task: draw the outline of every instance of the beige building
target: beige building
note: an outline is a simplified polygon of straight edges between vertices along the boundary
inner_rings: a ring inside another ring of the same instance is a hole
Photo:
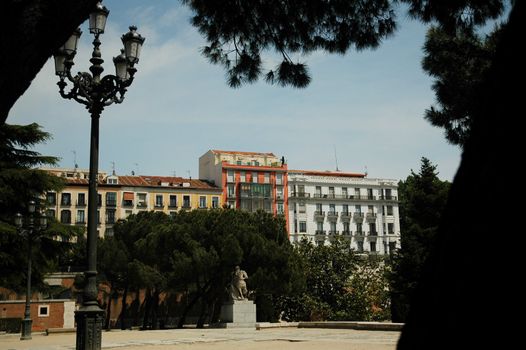
[[[145,176],[122,176],[99,173],[98,184],[98,225],[97,230],[100,237],[111,236],[113,232],[113,224],[119,219],[123,219],[132,214],[136,214],[142,211],[161,211],[167,214],[171,214],[181,210],[221,208],[222,204],[222,189],[200,180],[186,179],[179,177]],[[88,180],[89,170],[50,168],[45,170],[65,178],[66,185],[60,193],[52,192],[47,193],[48,210],[47,215],[56,218],[60,223],[83,226],[87,225]]]

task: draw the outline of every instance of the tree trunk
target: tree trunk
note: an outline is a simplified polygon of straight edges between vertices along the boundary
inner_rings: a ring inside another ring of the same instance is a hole
[[[158,314],[159,302],[160,290],[156,289],[153,294],[152,300],[152,304],[151,308],[152,312],[152,326],[151,328],[155,330],[159,329],[158,318]]]
[[[523,324],[511,321],[510,314],[518,312],[523,298],[517,279],[522,273],[523,262],[519,262],[520,252],[519,237],[521,223],[515,219],[515,211],[507,212],[496,209],[492,213],[493,205],[499,203],[509,203],[513,208],[520,209],[511,204],[521,197],[516,191],[521,185],[510,180],[508,169],[515,175],[524,157],[524,146],[519,144],[525,137],[517,119],[523,114],[524,88],[524,55],[518,53],[522,45],[526,6],[525,1],[515,1],[508,24],[503,33],[493,63],[481,92],[479,109],[475,115],[472,135],[465,147],[460,167],[455,177],[439,230],[435,249],[426,266],[414,298],[397,349],[480,349],[497,342],[500,348],[513,348],[510,343],[520,337],[517,328]]]
[[[126,284],[124,290],[122,298],[122,304],[121,302],[122,307],[121,308],[121,312],[119,316],[119,319],[121,324],[120,326],[121,330],[125,330],[126,328],[125,322],[126,314],[126,309],[127,305],[126,301],[128,292],[128,284]]]
[[[151,290],[148,288],[145,295],[145,302],[144,300],[145,305],[145,309],[143,319],[142,328],[146,330],[147,329],[149,329],[148,325],[149,323],[150,313],[152,305],[152,297]]]
[[[0,42],[3,52],[0,56],[0,65],[2,72],[0,79],[0,124],[4,124],[10,110],[19,97],[26,91],[32,81],[54,51],[64,44],[71,34],[81,23],[85,21],[98,0],[79,0],[75,1],[65,0],[3,0],[0,15],[0,19],[4,29],[0,33]]]
[[[104,328],[108,330],[111,329],[110,321],[111,313],[111,309],[112,295],[114,291],[112,286],[110,286],[110,290],[108,294],[107,308],[106,311],[105,323]]]

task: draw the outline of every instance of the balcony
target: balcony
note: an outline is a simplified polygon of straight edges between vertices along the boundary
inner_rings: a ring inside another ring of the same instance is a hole
[[[330,220],[337,220],[338,216],[338,213],[334,211],[329,211],[327,214],[327,219]]]
[[[277,194],[276,196],[276,200],[280,201],[284,201],[284,195],[282,194]]]
[[[164,205],[161,203],[156,203],[154,206],[154,210],[162,210],[164,209]]]
[[[378,231],[369,231],[369,236],[378,236]]]
[[[342,233],[342,235],[346,236],[350,236],[352,233],[352,231],[348,230],[343,230]]]
[[[367,221],[375,221],[377,216],[377,214],[375,213],[367,213],[366,218]]]
[[[310,198],[310,193],[298,192],[292,192],[289,197],[290,198]]]
[[[324,230],[316,230],[315,233],[316,236],[324,236],[326,235],[326,231]]]
[[[147,203],[145,202],[138,202],[137,204],[137,208],[145,208],[147,207]]]
[[[112,199],[108,200],[106,200],[106,207],[116,207],[117,203],[117,201]]]
[[[76,204],[77,207],[85,207],[87,205],[86,201],[82,200],[84,201],[77,201]]]
[[[355,221],[362,222],[364,219],[364,213],[359,212],[355,212],[353,215]]]
[[[381,200],[390,201],[397,201],[397,196],[386,195],[383,195],[379,196],[380,201]]]
[[[134,205],[132,200],[123,200],[122,205],[124,207],[133,207],[133,205]]]
[[[356,195],[351,195],[350,194],[349,199],[357,200],[372,201],[378,200],[377,199],[377,197],[372,195],[360,195],[354,194]]]
[[[338,235],[339,233],[339,231],[337,230],[333,230],[335,231],[329,231],[328,234],[331,235]]]
[[[228,193],[227,196],[228,199],[236,199],[236,193]]]
[[[314,218],[317,219],[324,219],[325,215],[325,212],[323,211],[315,211],[314,214]]]
[[[341,212],[340,214],[341,220],[349,221],[351,218],[351,213],[349,212]]]

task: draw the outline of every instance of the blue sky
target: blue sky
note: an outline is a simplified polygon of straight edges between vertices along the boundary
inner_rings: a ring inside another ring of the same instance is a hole
[[[101,36],[105,73],[114,74],[112,59],[121,47],[120,37],[132,23],[146,39],[136,77],[122,104],[106,107],[100,122],[100,146],[99,169],[110,172],[114,161],[117,174],[125,175],[132,173],[156,175],[198,176],[198,157],[210,149],[271,152],[286,158],[290,169],[335,170],[335,149],[340,170],[354,172],[368,171],[369,177],[404,179],[412,169],[418,170],[423,155],[437,165],[442,179],[452,180],[460,160],[460,149],[446,143],[442,130],[433,127],[423,119],[424,110],[434,103],[431,80],[420,68],[425,29],[420,23],[406,18],[405,12],[399,12],[400,25],[397,33],[376,50],[359,52],[351,50],[345,57],[318,52],[298,59],[307,63],[312,77],[311,85],[305,89],[284,88],[267,84],[263,81],[236,89],[227,87],[223,68],[208,63],[198,52],[206,43],[189,21],[191,13],[176,0],[140,1],[105,0],[104,4],[110,9],[106,33]],[[59,156],[63,167],[73,167],[75,150],[78,165],[82,168],[89,168],[89,140],[90,118],[83,106],[59,96],[51,58],[11,111],[7,122],[12,124],[39,123],[54,139],[36,149],[44,154]],[[81,40],[73,71],[88,71],[92,37],[84,23]],[[263,60],[271,68],[277,63],[272,55],[266,55]]]

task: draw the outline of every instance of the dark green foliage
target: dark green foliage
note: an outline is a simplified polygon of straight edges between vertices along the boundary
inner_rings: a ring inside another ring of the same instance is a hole
[[[38,203],[40,196],[48,190],[59,190],[63,185],[62,179],[34,167],[46,165],[54,165],[57,161],[56,157],[43,156],[30,149],[35,145],[49,139],[51,135],[41,130],[39,125],[33,123],[25,126],[4,124],[0,126],[0,284],[16,291],[24,290],[26,281],[28,248],[27,239],[18,233],[13,224],[14,215],[19,212],[27,217],[27,203],[31,200],[36,200],[42,210],[45,206],[45,202]],[[62,225],[50,218],[48,227],[37,236],[31,237],[33,250],[33,258],[32,287],[37,288],[43,288],[43,278],[45,274],[56,269],[70,247],[67,243],[60,242],[53,240],[56,236],[69,238],[78,233],[76,228]]]
[[[263,73],[267,82],[284,86],[303,87],[309,85],[310,79],[306,65],[300,62],[294,62],[290,56],[291,52],[305,54],[318,50],[322,50],[332,53],[344,54],[353,46],[357,50],[377,47],[382,40],[394,32],[395,26],[395,17],[391,2],[387,0],[368,0],[359,2],[343,0],[333,1],[311,0],[291,1],[269,0],[265,1],[253,0],[240,1],[228,0],[218,2],[197,0],[183,0],[195,13],[192,22],[206,38],[209,44],[201,52],[214,64],[220,64],[226,69],[228,84],[232,87],[238,87],[242,84],[255,82]],[[275,52],[280,56],[281,62],[278,66],[265,72],[262,64],[261,53],[265,51]]]
[[[407,314],[411,297],[420,279],[424,264],[435,244],[435,240],[442,213],[446,205],[450,184],[449,182],[438,179],[436,168],[428,159],[422,158],[421,168],[417,175],[412,171],[405,181],[399,183],[400,212],[401,230],[401,247],[393,257],[393,269],[390,279],[392,299],[392,313],[393,321],[403,322]]]
[[[118,222],[115,226],[115,236],[108,243],[103,242],[100,247],[100,271],[111,287],[125,294],[129,290],[145,289],[147,297],[144,303],[143,326],[156,328],[159,323],[165,323],[162,319],[172,307],[166,304],[159,308],[160,293],[181,294],[185,301],[179,316],[179,326],[183,326],[189,313],[199,315],[198,326],[202,327],[205,322],[217,322],[221,305],[226,295],[234,266],[241,265],[249,274],[248,286],[261,307],[257,314],[264,320],[276,320],[279,311],[274,309],[273,299],[291,289],[292,272],[289,267],[292,249],[287,236],[284,219],[262,212],[252,213],[230,210],[217,210],[182,211],[171,217],[159,212],[141,213]]]
[[[478,96],[481,85],[493,59],[497,42],[501,31],[500,27],[495,28],[492,33],[484,37],[479,36],[472,30],[457,31],[453,36],[441,27],[435,26],[428,31],[424,48],[423,70],[436,79],[433,86],[439,108],[432,106],[426,113],[425,117],[435,126],[444,128],[446,137],[449,142],[463,146],[467,140],[472,128],[474,113],[478,106],[479,102]]]

